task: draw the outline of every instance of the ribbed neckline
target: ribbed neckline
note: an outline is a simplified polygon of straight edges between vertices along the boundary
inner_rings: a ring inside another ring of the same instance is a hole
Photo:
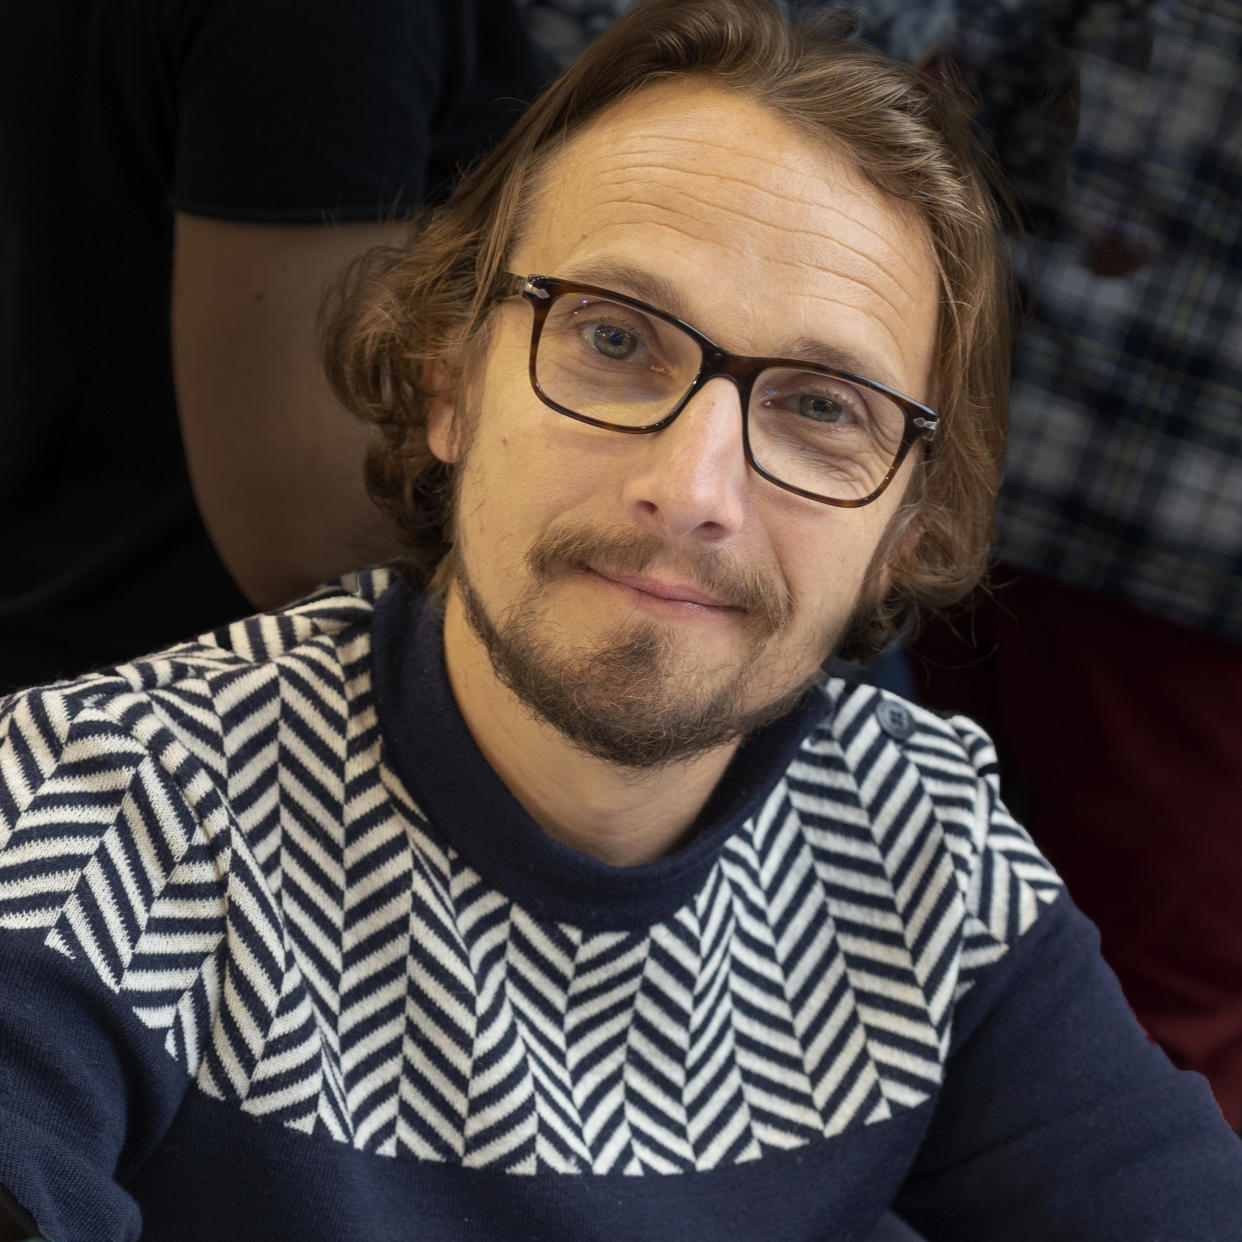
[[[490,886],[538,917],[593,930],[634,930],[664,920],[688,902],[705,882],[727,839],[759,808],[790,763],[803,738],[826,713],[829,701],[819,691],[810,691],[793,712],[744,741],[699,817],[698,829],[689,844],[674,856],[627,869],[604,863],[548,837],[511,794],[480,752],[458,709],[445,667],[440,610],[399,579],[378,600],[372,622],[373,664],[378,716],[387,759],[438,837],[452,845]]]

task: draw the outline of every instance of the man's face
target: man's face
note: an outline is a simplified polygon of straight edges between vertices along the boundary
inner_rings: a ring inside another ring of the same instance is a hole
[[[784,491],[753,472],[744,461],[739,395],[725,378],[708,382],[671,425],[652,435],[627,435],[574,422],[539,402],[527,377],[532,307],[513,298],[496,310],[491,347],[470,391],[470,408],[436,407],[429,420],[432,451],[459,465],[455,579],[451,586],[445,639],[485,647],[501,681],[582,749],[608,761],[641,768],[719,746],[779,713],[812,681],[855,610],[873,554],[904,493],[913,457],[879,500],[859,509],[833,508]],[[612,107],[571,141],[544,173],[527,229],[511,255],[509,269],[596,284],[646,301],[683,318],[735,353],[822,361],[827,357],[920,400],[926,399],[937,315],[938,281],[923,228],[866,184],[844,156],[802,137],[759,106],[709,87],[671,83],[647,89]]]

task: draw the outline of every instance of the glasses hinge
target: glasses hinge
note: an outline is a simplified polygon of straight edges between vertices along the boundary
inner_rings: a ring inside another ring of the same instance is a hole
[[[550,292],[541,285],[534,283],[544,278],[537,276],[531,276],[525,281],[524,292],[543,299],[547,299],[551,297]]]
[[[924,431],[929,440],[934,439],[939,429],[939,418],[934,418],[916,417],[912,420],[914,425]]]

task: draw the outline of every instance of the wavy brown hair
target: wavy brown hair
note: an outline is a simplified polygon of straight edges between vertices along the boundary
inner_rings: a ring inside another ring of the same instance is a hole
[[[735,92],[771,110],[803,135],[848,153],[871,185],[916,213],[927,229],[940,277],[940,310],[929,401],[942,416],[936,443],[917,463],[906,496],[877,553],[868,587],[838,654],[857,659],[873,655],[922,607],[944,607],[960,599],[980,578],[987,562],[993,504],[1003,462],[1009,349],[1010,294],[995,200],[970,130],[968,100],[951,84],[934,81],[856,39],[854,18],[838,11],[793,19],[769,0],[645,0],[616,21],[530,108],[502,142],[460,180],[448,201],[418,222],[416,240],[408,249],[373,252],[350,269],[325,316],[325,357],[328,376],[341,401],[378,431],[367,461],[367,483],[374,501],[396,523],[406,549],[401,566],[415,581],[429,582],[451,546],[451,490],[447,470],[427,448],[426,412],[431,383],[452,393],[486,347],[492,292],[550,159],[604,108],[654,83],[691,79]],[[885,563],[890,575],[886,593],[876,587]]]

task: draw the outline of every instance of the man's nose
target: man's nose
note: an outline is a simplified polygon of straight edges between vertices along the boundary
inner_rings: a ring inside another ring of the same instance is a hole
[[[638,524],[670,540],[692,538],[711,541],[723,539],[741,527],[752,477],[744,457],[741,409],[737,387],[727,379],[717,377],[699,390],[669,427],[638,439],[635,465],[622,493],[628,512]]]

